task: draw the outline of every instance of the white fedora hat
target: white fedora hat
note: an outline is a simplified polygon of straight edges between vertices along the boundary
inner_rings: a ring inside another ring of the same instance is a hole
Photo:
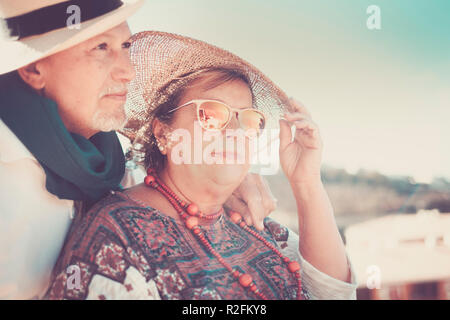
[[[66,49],[104,32],[122,23],[142,5],[145,0],[0,0],[0,75],[20,68],[45,57]]]

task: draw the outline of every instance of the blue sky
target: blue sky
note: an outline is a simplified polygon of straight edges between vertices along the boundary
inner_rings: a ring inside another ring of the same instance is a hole
[[[259,68],[288,93],[304,103],[321,129],[324,145],[324,163],[345,168],[352,173],[362,168],[388,174],[413,176],[417,181],[429,181],[435,176],[450,176],[450,1],[442,0],[415,1],[399,0],[320,0],[310,1],[288,0],[230,0],[226,1],[206,0],[148,0],[143,8],[128,21],[132,31],[157,30],[177,33],[206,41],[239,55]],[[365,26],[368,15],[365,11],[369,5],[378,5],[381,11],[381,30],[370,30]]]

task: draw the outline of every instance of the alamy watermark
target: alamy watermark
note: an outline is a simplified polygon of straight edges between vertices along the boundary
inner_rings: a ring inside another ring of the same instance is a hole
[[[81,271],[79,266],[75,265],[71,265],[67,267],[66,272],[68,275],[66,283],[67,289],[72,290],[80,290],[81,288]]]
[[[366,282],[366,287],[369,289],[380,289],[381,287],[381,270],[379,266],[375,265],[371,265],[366,268],[366,274],[368,274],[368,276]]]
[[[190,131],[183,128],[174,129],[167,136],[171,152],[170,155],[171,162],[177,165],[184,164],[222,164],[226,165],[235,164],[249,164],[259,167],[260,174],[265,175],[273,175],[277,173],[279,169],[279,163],[278,159],[279,149],[279,129],[269,129],[263,130],[259,136],[256,136],[256,131],[251,129],[247,130],[240,129],[228,129],[221,131],[213,131],[203,130],[197,120],[194,124],[193,137]]]
[[[67,7],[66,13],[70,15],[66,20],[66,24],[68,29],[80,29],[81,27],[81,10],[79,6],[77,5],[71,5]]]
[[[371,5],[367,7],[366,12],[369,16],[366,21],[366,25],[369,30],[381,30],[381,10],[379,6],[375,5]]]

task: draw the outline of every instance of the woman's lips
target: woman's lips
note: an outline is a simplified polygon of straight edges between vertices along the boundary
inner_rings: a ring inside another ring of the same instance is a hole
[[[211,152],[211,156],[215,158],[224,159],[241,160],[242,158],[241,153],[233,152],[225,152],[227,151],[222,152],[218,151],[220,152]]]

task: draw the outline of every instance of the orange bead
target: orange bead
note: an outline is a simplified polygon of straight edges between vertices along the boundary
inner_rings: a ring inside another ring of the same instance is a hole
[[[289,271],[293,273],[299,270],[300,270],[300,266],[298,262],[297,261],[293,261],[289,263],[288,266]]]
[[[151,175],[147,175],[144,180],[144,183],[148,186],[152,185],[150,184],[153,183],[155,181],[155,177]]]
[[[253,280],[251,276],[248,274],[244,274],[239,277],[239,282],[243,287],[247,287],[251,284]]]
[[[194,204],[190,204],[187,208],[187,212],[191,215],[195,215],[197,214],[199,210],[197,206]]]
[[[147,174],[149,174],[149,175],[154,173],[155,171],[155,169],[150,167],[147,169]]]
[[[233,211],[230,216],[230,220],[234,223],[238,224],[242,219],[242,216],[237,212],[235,212]]]
[[[194,217],[189,217],[186,221],[185,223],[187,228],[190,229],[191,229],[198,225],[198,218]]]

